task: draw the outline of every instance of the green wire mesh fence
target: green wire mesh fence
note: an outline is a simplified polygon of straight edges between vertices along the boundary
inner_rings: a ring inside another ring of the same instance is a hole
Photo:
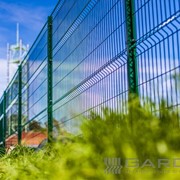
[[[138,95],[143,106],[145,102],[154,102],[155,106],[152,108],[152,112],[158,113],[160,110],[160,104],[163,99],[167,108],[179,109],[180,99],[179,83],[180,65],[180,49],[179,45],[180,15],[180,1],[176,0],[109,0],[105,1],[101,0],[60,0],[44,26],[5,92],[0,101],[0,136],[1,146],[7,145],[8,139],[12,139],[20,144],[22,139],[27,137],[39,139],[48,137],[49,141],[58,134],[73,133],[77,133],[80,123],[79,119],[83,116],[89,116],[90,111],[95,111],[101,115],[102,108],[106,107],[122,113],[128,113],[127,103],[131,93]]]

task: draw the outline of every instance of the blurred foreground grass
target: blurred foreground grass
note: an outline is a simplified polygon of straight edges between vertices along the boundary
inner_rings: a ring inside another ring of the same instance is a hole
[[[103,116],[101,116],[92,112],[89,118],[82,118],[81,132],[82,136],[75,137],[71,136],[72,141],[68,141],[65,143],[55,143],[47,146],[43,149],[41,151],[35,152],[25,147],[18,147],[9,155],[4,156],[0,160],[0,179],[19,180],[33,180],[37,179],[48,180],[83,180],[87,179],[96,180],[96,179],[103,180],[123,179],[128,180],[140,179],[145,180],[167,180],[179,179],[180,175],[180,147],[180,138],[178,113],[171,110],[166,109],[164,104],[162,102],[160,114],[156,116],[152,114],[148,106],[144,107],[140,107],[138,100],[136,100],[129,104],[129,114],[120,114],[107,109],[103,109]]]

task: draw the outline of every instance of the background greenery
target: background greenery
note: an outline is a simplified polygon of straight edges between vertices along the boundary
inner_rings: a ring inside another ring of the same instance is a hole
[[[150,180],[157,179],[166,179],[171,180],[180,178],[180,167],[173,167],[173,158],[180,158],[180,144],[179,121],[178,112],[171,109],[166,110],[164,101],[161,104],[161,109],[159,113],[152,113],[153,104],[142,107],[137,99],[130,103],[129,104],[129,114],[122,114],[111,110],[107,108],[103,109],[103,116],[92,112],[89,118],[82,117],[81,122],[82,123],[80,136],[66,135],[69,137],[63,141],[61,136],[56,143],[48,145],[38,152],[35,152],[26,147],[16,147],[11,154],[3,156],[0,160],[0,179],[20,180],[24,180],[28,179],[32,180],[36,179],[49,180],[74,180],[95,179],[104,180],[123,179],[127,180],[142,179]],[[123,167],[119,173],[112,170],[106,171],[108,167],[104,161],[107,158],[121,158]],[[138,158],[140,167],[138,168],[128,168],[124,167],[125,160],[129,158]],[[170,160],[170,168],[164,167],[158,168],[157,160],[161,158]],[[150,159],[155,166],[155,168],[147,167],[140,168],[146,159]]]

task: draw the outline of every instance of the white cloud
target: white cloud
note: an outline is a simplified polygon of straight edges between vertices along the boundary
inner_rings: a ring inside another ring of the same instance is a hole
[[[7,86],[7,60],[5,59],[0,59],[0,97],[1,97],[3,93]],[[15,73],[17,69],[17,66],[15,65],[10,65],[10,73],[11,71],[10,76],[10,81],[11,79]]]
[[[2,56],[3,58],[6,53],[6,51],[7,51],[5,46],[3,47],[4,46],[0,46],[0,57],[2,60]],[[1,37],[0,35],[0,40],[2,40]],[[1,67],[1,66],[0,65],[0,67]]]
[[[5,12],[4,14],[0,14],[0,20],[2,21],[15,22],[19,22],[19,23],[24,25],[26,28],[35,30],[39,30],[43,25],[46,19],[47,13],[49,10],[49,8],[43,7],[26,7],[14,4],[15,3],[10,3],[0,2],[0,9],[1,9]]]

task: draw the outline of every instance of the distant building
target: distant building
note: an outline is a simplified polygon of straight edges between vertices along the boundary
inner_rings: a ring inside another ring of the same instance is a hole
[[[16,44],[14,44],[10,45],[8,42],[7,47],[7,87],[12,79],[18,68],[18,67],[24,59],[29,49],[29,45],[23,45],[22,39],[19,38],[19,25],[17,22],[16,39]],[[18,112],[13,109],[18,109],[18,101],[13,101],[17,94],[19,86],[19,82],[17,78],[13,81],[13,85],[10,86],[10,88],[7,88],[6,93],[7,94],[6,103],[8,105],[7,112],[8,115],[6,121],[7,126],[7,130],[6,134],[9,135],[17,131],[18,121]],[[28,107],[28,103],[27,102],[23,104],[24,111],[27,112]],[[27,118],[27,113],[22,120],[23,123],[26,122]],[[28,98],[28,87],[24,96],[24,97]],[[27,78],[27,74],[26,77],[24,74],[23,78],[25,78]],[[23,67],[26,68],[27,70],[27,67]],[[24,82],[21,83],[25,83],[25,80]]]
[[[8,42],[7,47],[7,84],[9,83],[14,74],[17,69],[18,65],[20,64],[26,55],[29,49],[29,45],[27,44],[28,45],[23,45],[22,39],[19,38],[19,25],[17,22],[16,39],[16,44],[14,44],[10,45]],[[14,66],[14,71],[11,69],[13,69],[12,66]]]
[[[22,145],[24,145],[30,147],[38,147],[39,144],[45,139],[47,139],[47,135],[46,133],[38,132],[34,132],[30,131],[28,132],[22,132]],[[6,139],[6,149],[11,148],[9,147],[14,146],[18,144],[18,139],[17,134],[14,134],[12,135]]]

